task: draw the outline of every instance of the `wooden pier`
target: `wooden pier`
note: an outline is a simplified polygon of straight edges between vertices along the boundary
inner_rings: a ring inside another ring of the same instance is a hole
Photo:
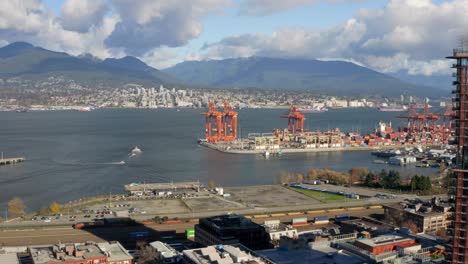
[[[25,158],[23,157],[17,157],[15,158],[4,158],[0,159],[0,165],[7,165],[23,162],[25,161]]]

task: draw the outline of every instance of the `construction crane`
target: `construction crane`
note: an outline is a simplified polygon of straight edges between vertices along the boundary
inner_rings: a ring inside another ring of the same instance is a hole
[[[209,102],[208,108],[207,112],[202,113],[205,117],[206,121],[205,122],[205,137],[208,142],[217,142],[223,139],[223,128],[222,121],[223,113],[218,111],[218,110],[214,102]]]
[[[232,141],[237,139],[237,123],[238,113],[234,111],[230,104],[226,101],[224,104],[224,110],[222,118],[223,130],[223,136],[222,140],[227,141]]]
[[[290,133],[294,134],[304,132],[304,122],[305,118],[303,114],[298,110],[296,106],[295,107],[294,105],[290,107],[290,111],[288,115],[282,115],[281,118],[287,118],[288,120],[288,129]]]

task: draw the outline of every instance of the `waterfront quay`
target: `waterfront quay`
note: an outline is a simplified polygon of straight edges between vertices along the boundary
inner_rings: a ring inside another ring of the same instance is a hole
[[[24,157],[17,157],[13,158],[1,158],[0,161],[0,165],[7,165],[23,162],[26,160]]]
[[[205,147],[225,153],[236,154],[264,154],[268,152],[271,154],[296,153],[311,153],[318,152],[361,151],[369,151],[389,149],[395,149],[407,147],[402,145],[392,145],[370,146],[329,146],[309,148],[301,148],[283,147],[278,145],[253,148],[248,148],[248,142],[214,142],[199,141],[200,145]]]

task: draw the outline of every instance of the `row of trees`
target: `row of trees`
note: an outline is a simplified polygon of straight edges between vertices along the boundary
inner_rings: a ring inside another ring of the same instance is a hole
[[[346,173],[338,172],[326,169],[310,169],[305,176],[299,173],[295,174],[289,173],[285,173],[283,172],[280,176],[280,183],[285,184],[295,182],[299,183],[305,180],[327,180],[334,183],[339,184],[345,184],[349,182],[349,177]]]
[[[8,201],[7,205],[8,209],[8,212],[10,216],[21,216],[25,215],[26,211],[26,205],[22,198],[16,197]],[[57,214],[61,212],[63,208],[60,204],[56,202],[52,202],[50,206],[39,210],[39,213],[44,215],[49,214]]]
[[[430,178],[427,176],[421,176],[415,175],[411,180],[410,184],[412,192],[413,191],[417,190],[420,191],[427,191],[431,189],[432,188],[432,184]]]
[[[282,173],[280,177],[280,183],[284,184],[291,183],[300,183],[306,180],[327,180],[333,183],[341,185],[346,184],[361,184],[365,186],[376,188],[397,189],[402,189],[426,193],[432,189],[431,180],[429,176],[422,176],[416,175],[412,177],[409,184],[402,184],[402,178],[399,172],[395,170],[391,170],[387,171],[383,169],[378,173],[371,172],[366,168],[353,168],[346,172],[339,172],[326,169],[311,169],[304,175],[299,173],[295,174],[289,173]]]
[[[400,188],[401,186],[401,177],[398,171],[393,170],[387,171],[383,169],[379,174],[374,174],[373,172],[369,172],[361,181],[363,185],[370,187],[375,187],[379,188],[379,187],[391,189]]]

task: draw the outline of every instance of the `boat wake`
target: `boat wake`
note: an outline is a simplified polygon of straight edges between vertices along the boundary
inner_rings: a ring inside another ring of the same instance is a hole
[[[116,165],[123,165],[127,163],[123,160],[122,161],[116,162],[111,162],[107,164]]]

